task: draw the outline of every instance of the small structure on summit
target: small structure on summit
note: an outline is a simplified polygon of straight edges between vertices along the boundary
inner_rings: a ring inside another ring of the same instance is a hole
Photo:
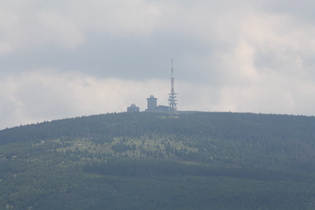
[[[170,106],[157,105],[157,98],[156,98],[152,95],[148,98],[147,99],[147,109],[144,111],[151,112],[168,112],[170,110],[169,107]]]
[[[156,98],[152,95],[148,98],[147,99],[147,107],[146,111],[152,111],[156,109],[157,107],[157,98]]]
[[[175,93],[174,84],[174,75],[173,62],[173,58],[172,60],[171,77],[171,92],[169,94],[169,100],[168,98],[169,104],[169,111],[177,111],[177,101],[176,96],[177,94]]]
[[[144,111],[149,112],[176,112],[177,110],[177,93],[175,93],[174,82],[174,77],[173,60],[171,60],[172,67],[171,68],[171,92],[167,95],[169,95],[168,102],[169,105],[168,106],[164,105],[157,105],[157,98],[156,98],[152,95],[148,98],[147,99],[147,109]],[[127,112],[139,112],[139,107],[136,107],[136,105],[132,103],[130,107],[127,107]]]
[[[139,106],[138,108],[135,104],[131,104],[131,106],[129,107],[127,107],[127,112],[139,112],[140,111]]]

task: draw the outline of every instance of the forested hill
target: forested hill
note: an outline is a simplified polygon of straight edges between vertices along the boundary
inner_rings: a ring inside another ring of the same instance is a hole
[[[315,209],[315,117],[241,113],[198,112],[170,114],[140,112],[142,113],[123,113],[107,114],[52,121],[0,130],[0,209],[260,209]]]
[[[184,135],[191,136],[195,135],[210,138],[230,140],[250,140],[254,141],[275,140],[296,140],[303,141],[314,140],[315,136],[315,117],[298,116],[288,115],[274,115],[243,113],[197,112],[191,113],[179,112],[179,114],[172,115],[157,113],[141,113],[131,114],[129,113],[107,114],[59,120],[17,127],[0,131],[0,144],[11,143],[14,141],[32,141],[64,137],[120,137],[124,136],[135,137],[140,137],[147,134],[178,135],[182,136]]]

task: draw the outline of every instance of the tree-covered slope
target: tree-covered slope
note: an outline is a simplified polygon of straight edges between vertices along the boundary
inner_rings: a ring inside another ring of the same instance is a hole
[[[129,113],[109,114],[60,120],[0,130],[0,209],[153,209],[311,209],[315,207],[315,117],[237,113],[206,113],[202,112],[188,113],[181,112],[175,115],[156,113]]]

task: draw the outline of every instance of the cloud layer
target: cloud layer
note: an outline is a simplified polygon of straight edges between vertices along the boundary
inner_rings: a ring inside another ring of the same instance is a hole
[[[76,116],[100,113],[125,111],[131,103],[137,103],[144,111],[146,104],[145,98],[152,94],[158,97],[160,104],[167,104],[167,95],[169,91],[170,61],[173,57],[179,103],[178,109],[185,110],[224,111],[298,114],[311,115],[315,114],[315,68],[315,17],[311,9],[315,4],[311,1],[257,1],[241,0],[207,1],[173,0],[169,1],[137,0],[131,2],[126,0],[106,1],[95,0],[87,1],[80,0],[74,1],[5,0],[0,2],[0,87],[0,114],[2,121],[0,128],[33,122]]]

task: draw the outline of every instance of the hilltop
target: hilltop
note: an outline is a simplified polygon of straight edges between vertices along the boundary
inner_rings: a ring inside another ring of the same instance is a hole
[[[0,130],[0,209],[174,209],[311,209],[315,207],[315,123],[315,117],[242,113],[196,112],[179,112],[175,114],[139,112],[107,114],[52,121]]]

